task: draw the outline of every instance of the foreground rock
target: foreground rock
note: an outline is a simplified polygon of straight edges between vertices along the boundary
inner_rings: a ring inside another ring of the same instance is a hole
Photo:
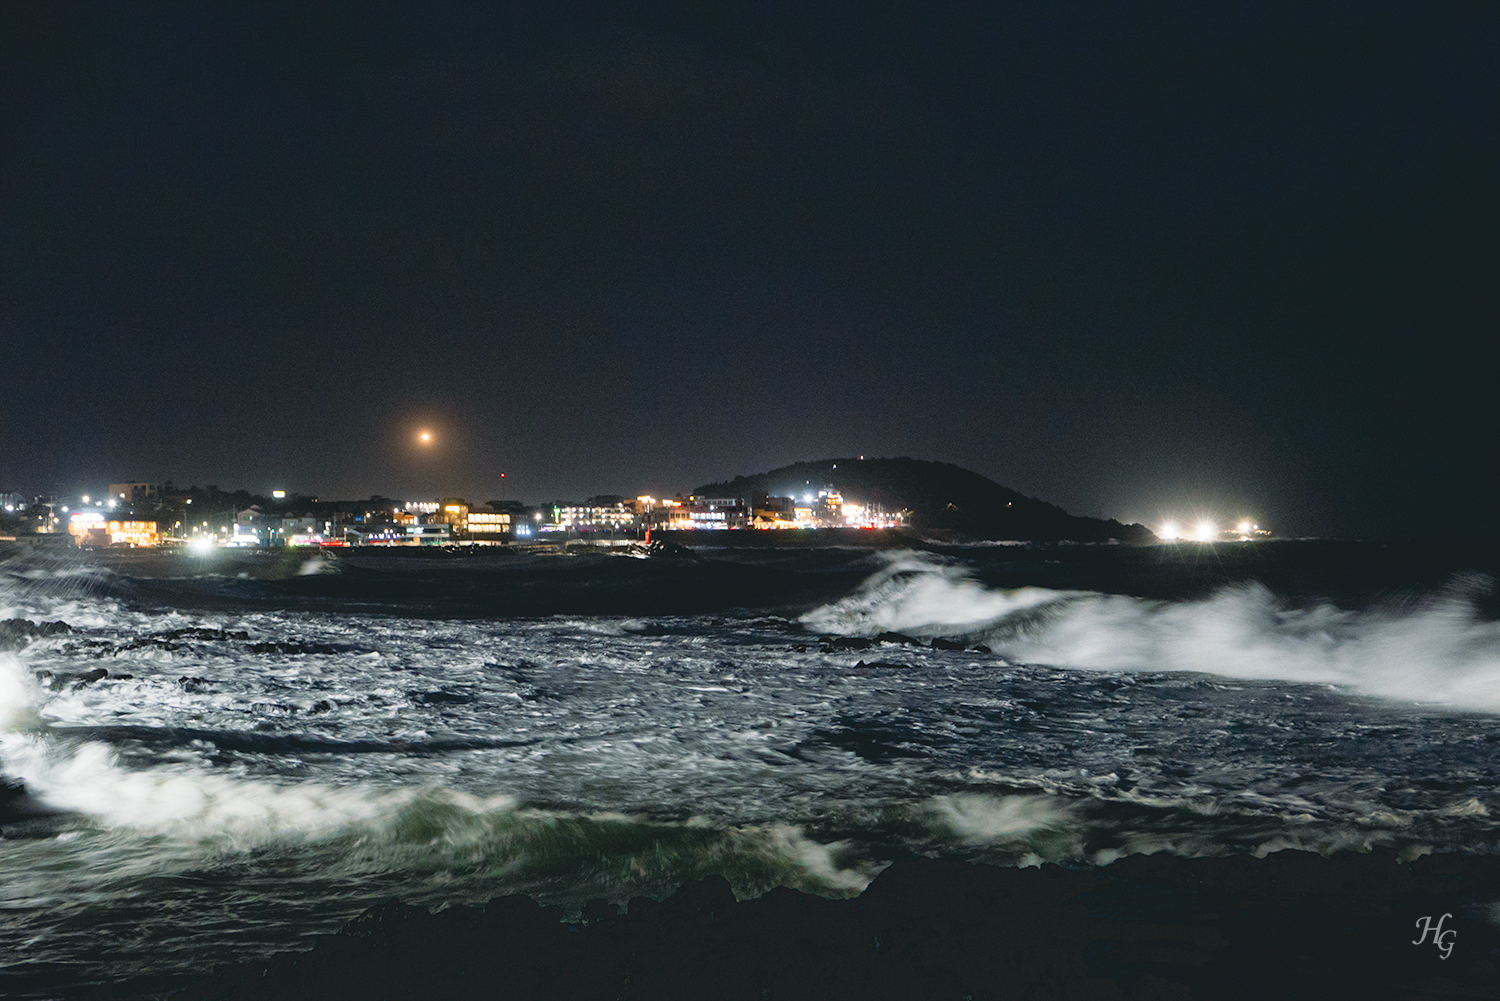
[[[35,623],[23,618],[10,618],[0,622],[0,651],[19,651],[35,640],[69,633],[73,630],[66,623],[59,621]]]
[[[1500,998],[1496,927],[1483,916],[1500,894],[1500,858],[1442,856],[1399,865],[1391,853],[1316,855],[1286,851],[1266,858],[1184,859],[1163,856],[1126,858],[1102,869],[1075,871],[1054,867],[1008,869],[929,860],[898,861],[854,900],[828,900],[782,888],[739,903],[721,878],[686,884],[663,904],[638,897],[622,915],[600,900],[584,910],[585,923],[560,924],[561,912],[520,897],[499,898],[481,909],[457,907],[436,914],[394,903],[370,910],[309,952],[222,969],[173,996],[188,1001],[219,999],[525,998],[908,999],[1089,998],[1101,999]],[[1442,920],[1447,960],[1432,935],[1416,944],[1420,919]]]

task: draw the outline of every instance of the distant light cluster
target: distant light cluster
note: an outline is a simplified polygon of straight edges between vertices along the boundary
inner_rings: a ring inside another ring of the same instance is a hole
[[[1250,541],[1254,539],[1268,537],[1271,533],[1249,518],[1242,518],[1231,526],[1223,527],[1213,518],[1199,518],[1185,526],[1177,520],[1169,518],[1160,523],[1154,534],[1164,542],[1188,541],[1206,543],[1225,541]]]
[[[0,495],[8,520],[30,537],[68,536],[80,547],[182,547],[195,554],[222,548],[365,546],[499,546],[547,535],[551,544],[577,539],[612,545],[651,540],[654,532],[815,529],[886,529],[906,526],[910,511],[885,509],[878,503],[849,498],[831,487],[777,496],[756,490],[749,497],[682,495],[672,497],[601,495],[582,501],[556,501],[532,507],[511,499],[476,504],[457,497],[399,502],[374,497],[367,501],[329,501],[277,488],[258,498],[243,491],[228,494],[215,488],[178,490],[170,484],[117,483],[103,496],[88,494],[75,497]]]

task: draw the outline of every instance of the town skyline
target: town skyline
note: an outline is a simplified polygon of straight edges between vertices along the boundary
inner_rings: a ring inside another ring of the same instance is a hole
[[[925,7],[465,6],[299,4],[242,6],[83,3],[0,7],[0,205],[0,482],[17,489],[72,492],[128,475],[354,495],[492,494],[504,482],[530,498],[668,492],[820,455],[910,455],[953,463],[1079,514],[1146,522],[1180,506],[1249,506],[1292,535],[1494,534],[1495,426],[1487,368],[1474,360],[1496,327],[1497,133],[1496,6],[1332,4],[1168,8],[964,3]]]

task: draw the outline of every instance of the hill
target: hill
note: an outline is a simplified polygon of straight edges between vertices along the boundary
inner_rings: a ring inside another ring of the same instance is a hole
[[[978,539],[1101,542],[1114,539],[1124,542],[1147,542],[1155,537],[1143,526],[1071,515],[1055,505],[1018,493],[970,470],[952,464],[908,458],[862,459],[856,457],[821,460],[794,464],[770,471],[697,487],[697,495],[750,497],[753,492],[800,496],[823,489],[837,489],[852,501],[877,503],[889,510],[906,509],[913,527],[922,531],[952,532]]]

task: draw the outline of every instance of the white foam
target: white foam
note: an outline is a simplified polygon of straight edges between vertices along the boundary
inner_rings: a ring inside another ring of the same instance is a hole
[[[970,577],[963,568],[943,563],[926,554],[898,551],[882,555],[888,564],[863,583],[853,595],[803,615],[802,623],[821,632],[848,635],[872,635],[886,630],[929,636],[972,631],[975,627],[1054,602],[1070,593],[1030,587],[1010,591],[992,590]]]
[[[31,674],[24,669],[17,657],[7,653],[0,653],[0,736],[29,727],[35,719],[35,684]]]
[[[1070,821],[1069,811],[1054,797],[1043,795],[1023,795],[995,796],[976,793],[963,793],[934,797],[930,805],[935,819],[963,840],[971,844],[993,844],[1020,841],[1039,831],[1065,827]]]
[[[874,877],[874,873],[855,869],[846,869],[838,863],[838,853],[847,846],[846,842],[821,843],[802,833],[802,828],[791,824],[772,824],[764,831],[770,850],[792,861],[804,872],[826,888],[852,894],[864,890]]]
[[[1235,585],[1199,601],[1165,602],[1118,595],[1026,588],[1010,591],[987,588],[958,568],[911,553],[900,554],[849,598],[810,612],[801,621],[810,628],[838,634],[871,635],[887,629],[918,635],[962,635],[979,638],[1010,660],[1103,671],[1194,671],[1239,678],[1339,685],[1368,695],[1500,712],[1500,623],[1483,620],[1464,596],[1447,596],[1401,610],[1346,610],[1327,603],[1293,609],[1260,584]]]
[[[21,780],[37,800],[54,808],[81,814],[107,826],[194,837],[224,836],[256,839],[325,835],[359,823],[368,823],[411,799],[410,793],[373,794],[362,789],[343,789],[307,783],[286,786],[210,773],[181,766],[162,765],[139,771],[119,766],[107,746],[91,742],[68,748],[45,736],[0,737],[0,756],[6,772]]]

